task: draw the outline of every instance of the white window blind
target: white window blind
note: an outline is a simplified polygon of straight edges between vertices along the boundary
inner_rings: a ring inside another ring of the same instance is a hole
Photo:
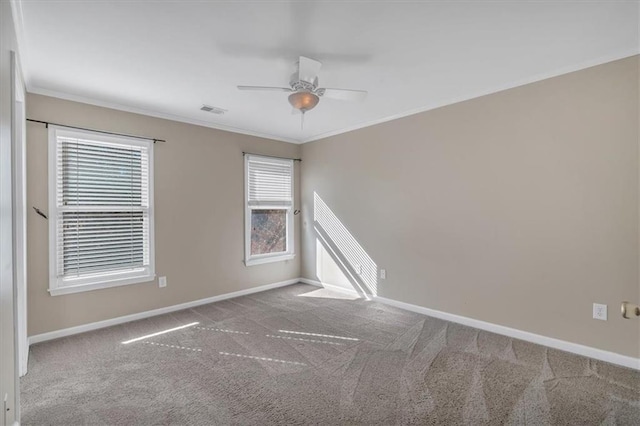
[[[101,288],[104,283],[122,284],[141,281],[140,278],[153,278],[152,233],[152,143],[148,141],[109,137],[96,134],[53,128],[52,142],[54,150],[54,214],[51,218],[55,245],[52,255],[52,289],[87,285]]]
[[[292,206],[292,187],[293,163],[289,160],[270,159],[262,157],[250,156],[247,163],[248,171],[248,203],[252,206]]]

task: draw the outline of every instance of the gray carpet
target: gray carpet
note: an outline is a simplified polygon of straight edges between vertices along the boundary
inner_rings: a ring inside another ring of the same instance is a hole
[[[358,424],[412,424],[625,425],[640,425],[640,376],[638,372],[363,300],[339,299],[346,296],[299,284],[31,346],[28,375],[22,379],[22,412],[24,425],[70,425],[89,424],[138,425],[177,424],[181,425]],[[125,344],[129,340],[196,322],[197,324]]]

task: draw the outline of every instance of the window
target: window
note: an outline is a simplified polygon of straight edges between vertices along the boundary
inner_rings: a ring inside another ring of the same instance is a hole
[[[246,154],[245,159],[245,264],[250,265],[292,259],[294,255],[293,236],[293,160],[279,159]]]
[[[134,138],[108,136],[93,132],[70,130],[50,125],[49,136],[49,170],[50,294],[56,295],[154,280],[153,209],[153,141]]]

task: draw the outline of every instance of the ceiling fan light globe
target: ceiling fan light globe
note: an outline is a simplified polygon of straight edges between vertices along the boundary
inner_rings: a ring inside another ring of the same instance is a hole
[[[289,102],[292,106],[292,107],[304,112],[308,111],[312,109],[317,105],[319,101],[319,97],[313,93],[309,92],[297,92],[292,94],[288,98]]]

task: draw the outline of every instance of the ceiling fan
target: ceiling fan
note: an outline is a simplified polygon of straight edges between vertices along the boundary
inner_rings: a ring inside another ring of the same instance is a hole
[[[241,86],[236,86],[241,90],[270,91],[274,91],[291,93],[288,98],[289,102],[294,109],[293,112],[303,114],[312,109],[318,104],[321,97],[350,101],[363,100],[367,95],[367,91],[346,89],[324,88],[318,87],[318,73],[321,67],[321,62],[300,55],[297,65],[297,71],[293,73],[290,79],[290,87]]]

